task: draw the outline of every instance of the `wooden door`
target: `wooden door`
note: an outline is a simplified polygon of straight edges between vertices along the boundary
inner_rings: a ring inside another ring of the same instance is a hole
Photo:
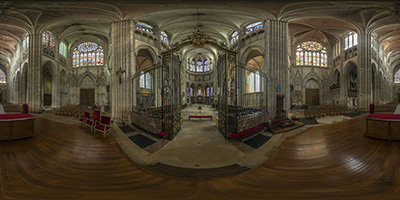
[[[52,100],[52,94],[44,94],[44,104],[42,105],[47,106],[51,106]]]
[[[80,94],[80,104],[86,106],[93,106],[94,104],[94,89],[81,89]]]
[[[319,105],[319,89],[306,89],[306,105],[308,106],[315,105],[313,106]]]

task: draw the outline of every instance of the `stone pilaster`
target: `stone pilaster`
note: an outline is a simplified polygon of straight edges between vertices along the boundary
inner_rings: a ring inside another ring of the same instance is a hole
[[[369,104],[373,103],[372,90],[372,76],[371,59],[372,54],[371,41],[371,34],[367,33],[361,33],[358,37],[358,57],[359,61],[358,72],[358,107],[363,107],[365,108],[369,106]]]
[[[42,97],[41,86],[42,82],[41,63],[41,34],[33,34],[28,36],[29,38],[28,62],[27,76],[27,83],[28,81],[27,87],[28,101],[27,103],[29,107],[29,112],[36,112],[41,111],[42,107]]]
[[[268,85],[268,109],[270,113],[270,118],[275,118],[276,116],[277,95],[285,95],[284,109],[287,112],[290,107],[289,69],[288,44],[288,24],[286,21],[272,20],[267,20],[265,23],[265,43],[266,51],[264,57],[264,68],[269,76]],[[281,91],[279,92],[275,89],[278,84],[281,86]]]
[[[111,36],[112,44],[113,64],[111,72],[111,102],[112,118],[117,121],[129,121],[129,114],[132,109],[132,99],[137,97],[133,97],[132,86],[132,75],[136,72],[135,68],[136,62],[135,52],[134,31],[135,26],[133,20],[126,20],[122,21],[114,22],[112,24]],[[122,74],[121,71],[125,71]],[[118,72],[121,75],[117,75]]]

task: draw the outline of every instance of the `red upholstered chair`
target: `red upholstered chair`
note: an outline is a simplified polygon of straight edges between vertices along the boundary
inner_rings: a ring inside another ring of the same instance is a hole
[[[87,119],[85,123],[86,126],[91,128],[91,132],[93,132],[93,129],[94,127],[98,122],[100,118],[100,111],[98,110],[94,110],[93,117],[92,119]]]
[[[94,127],[94,132],[99,131],[103,133],[104,134],[104,138],[105,138],[105,134],[108,132],[112,133],[111,132],[111,117],[105,116],[101,116],[101,118],[100,122],[96,125]]]
[[[90,118],[90,113],[89,112],[85,112],[83,116],[80,116],[79,122],[80,121],[81,122],[83,127],[84,127],[87,120],[88,119]]]

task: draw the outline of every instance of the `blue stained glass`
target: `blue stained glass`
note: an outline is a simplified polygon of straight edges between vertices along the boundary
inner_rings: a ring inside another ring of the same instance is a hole
[[[3,70],[0,69],[0,83],[6,83],[6,76]]]

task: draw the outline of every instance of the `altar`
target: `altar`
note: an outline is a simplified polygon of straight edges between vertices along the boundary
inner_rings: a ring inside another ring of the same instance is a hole
[[[200,104],[204,104],[204,100],[203,96],[197,96],[196,101],[196,103]]]

